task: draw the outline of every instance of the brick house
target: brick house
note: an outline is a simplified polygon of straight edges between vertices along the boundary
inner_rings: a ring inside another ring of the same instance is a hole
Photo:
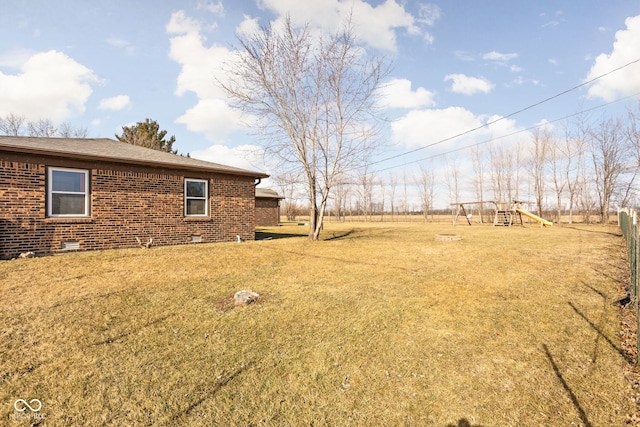
[[[9,258],[30,250],[41,255],[68,251],[134,247],[152,240],[152,245],[171,245],[195,242],[215,242],[254,239],[255,211],[255,182],[268,175],[136,146],[109,139],[41,138],[0,136],[0,258]]]
[[[280,211],[279,202],[285,197],[279,196],[277,192],[271,189],[263,188],[256,188],[256,192],[255,196],[256,200],[256,205],[255,222],[256,226],[276,226],[280,225]]]

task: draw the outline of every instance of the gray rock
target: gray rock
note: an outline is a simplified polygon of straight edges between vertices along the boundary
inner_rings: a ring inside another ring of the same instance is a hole
[[[239,291],[234,294],[234,299],[235,305],[247,305],[257,300],[259,294],[249,289]]]
[[[35,257],[35,253],[30,251],[31,252],[25,252],[20,254],[19,257],[20,258],[31,258]]]

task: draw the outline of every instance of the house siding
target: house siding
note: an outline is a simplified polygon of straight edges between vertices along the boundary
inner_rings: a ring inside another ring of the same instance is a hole
[[[171,245],[189,243],[194,235],[202,242],[235,241],[238,235],[244,240],[254,240],[255,206],[255,190],[253,177],[202,171],[196,172],[94,161],[81,161],[63,158],[5,152],[0,152],[0,258],[10,258],[27,251],[43,254],[66,252],[63,246],[65,242],[78,242],[80,250],[90,250],[134,247],[139,246],[136,237],[145,243],[153,237],[153,245]],[[88,218],[46,218],[46,179],[47,167],[60,167],[90,170],[90,214]],[[209,184],[209,217],[184,217],[184,178],[205,179]]]

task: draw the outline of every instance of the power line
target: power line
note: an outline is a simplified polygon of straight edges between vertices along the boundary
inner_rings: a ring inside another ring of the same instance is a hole
[[[370,166],[391,160],[411,154],[455,139],[469,134],[504,120],[531,109],[576,90],[623,69],[636,63],[640,62],[640,58],[639,58],[607,72],[587,81],[549,97],[491,121],[471,129],[423,146],[403,153],[388,157],[370,163],[366,166]],[[384,171],[391,168],[385,168]],[[360,167],[355,169],[360,169]]]
[[[373,171],[370,173],[374,174],[397,168],[399,167],[413,164],[439,157],[456,152],[465,150],[474,147],[482,145],[498,140],[543,127],[548,124],[559,122],[576,116],[603,108],[616,103],[640,96],[640,92],[638,92],[619,99],[593,107],[556,119],[537,125],[532,126],[528,128],[512,132],[508,134],[502,135],[462,147],[459,147],[445,152],[436,154],[407,162],[401,165],[395,165]],[[394,157],[399,157],[399,155]]]

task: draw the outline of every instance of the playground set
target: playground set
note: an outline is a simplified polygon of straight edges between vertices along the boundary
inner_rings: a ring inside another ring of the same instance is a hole
[[[476,205],[480,205],[480,210],[484,203],[494,203],[493,222],[493,226],[504,226],[508,227],[518,223],[524,225],[522,218],[523,215],[541,224],[541,226],[548,227],[553,226],[552,222],[546,220],[524,209],[522,205],[530,204],[530,202],[518,201],[515,200],[511,202],[490,201],[488,202],[467,202],[450,205],[458,207],[453,218],[453,225],[456,225],[460,214],[462,214],[470,226],[472,215],[470,209],[465,208],[465,206],[470,207]]]

